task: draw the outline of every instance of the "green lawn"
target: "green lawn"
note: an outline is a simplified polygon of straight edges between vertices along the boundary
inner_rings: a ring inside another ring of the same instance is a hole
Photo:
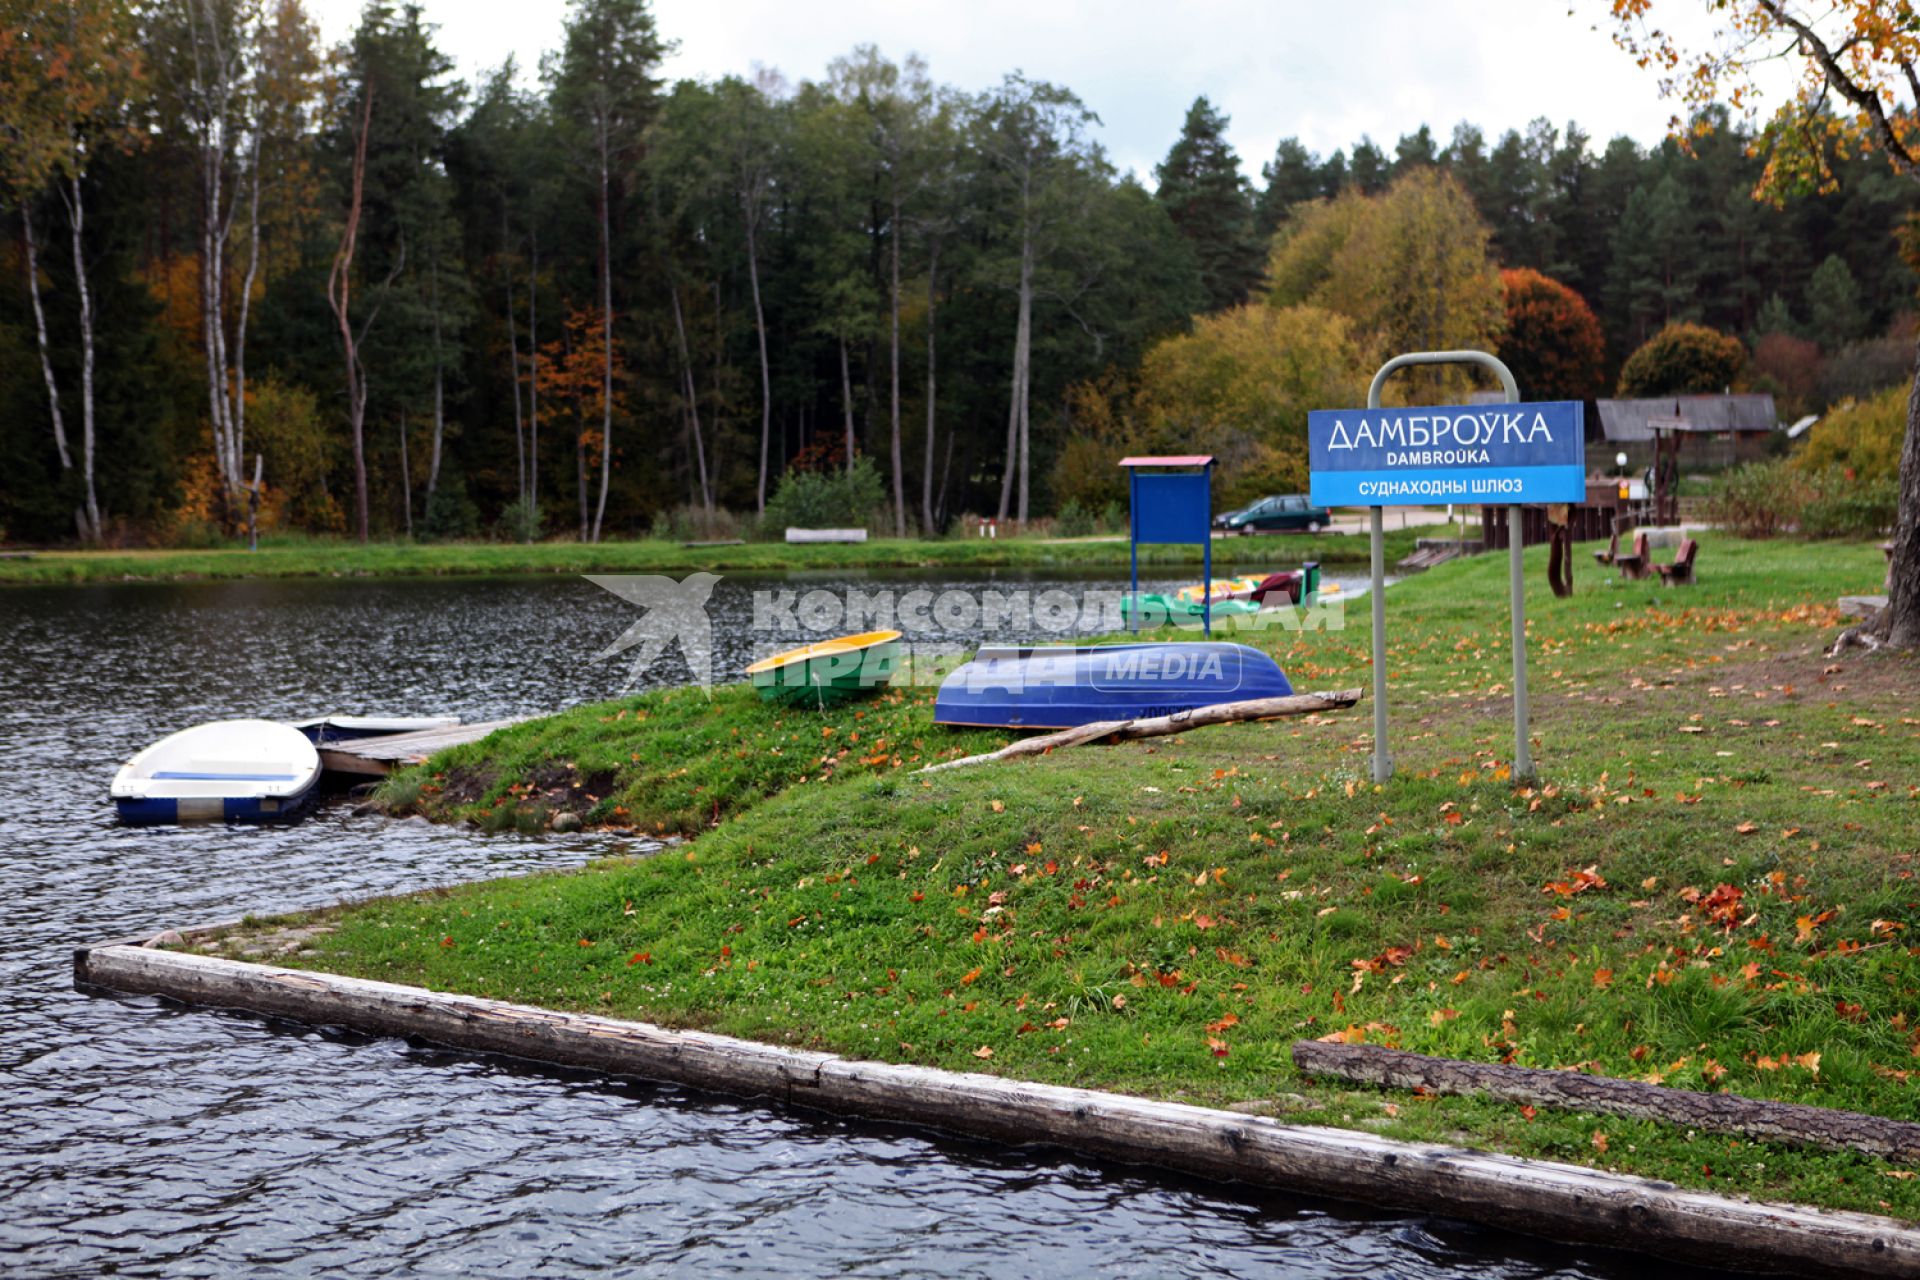
[[[34,552],[29,558],[0,559],[0,584],[345,576],[418,576],[533,573],[730,572],[829,569],[978,568],[1109,569],[1128,565],[1126,541],[1053,540],[1027,536],[990,540],[956,539],[878,539],[859,545],[758,543],[690,548],[671,541],[498,543],[374,543],[306,539],[264,544],[257,553],[243,549]],[[1369,546],[1363,536],[1324,534],[1218,539],[1213,547],[1216,566],[1290,566],[1308,558],[1348,566],[1366,564]],[[1142,549],[1143,564],[1200,564],[1197,547],[1158,546]],[[1411,553],[1420,530],[1393,530],[1386,543],[1390,563]]]
[[[829,715],[767,711],[741,691],[665,694],[578,710],[447,757],[393,786],[395,800],[503,825],[571,806],[606,820],[704,834],[659,856],[367,904],[340,912],[288,963],[538,1004],[585,1009],[858,1055],[1220,1103],[1264,1101],[1289,1117],[1621,1169],[1693,1186],[1920,1218],[1920,1181],[1879,1161],[1496,1103],[1348,1090],[1301,1079],[1287,1056],[1293,1039],[1334,1034],[1449,1056],[1558,1067],[1920,1118],[1920,978],[1913,931],[1920,926],[1920,662],[1900,657],[1822,658],[1837,594],[1873,589],[1884,568],[1873,546],[1704,541],[1697,588],[1619,583],[1583,567],[1575,598],[1556,602],[1544,591],[1544,562],[1528,556],[1537,787],[1513,785],[1504,555],[1451,564],[1392,589],[1388,617],[1397,778],[1381,788],[1368,781],[1370,708],[918,777],[919,763],[1001,739],[932,727],[924,689]],[[1344,632],[1256,632],[1303,689],[1367,684],[1366,610],[1354,608]]]

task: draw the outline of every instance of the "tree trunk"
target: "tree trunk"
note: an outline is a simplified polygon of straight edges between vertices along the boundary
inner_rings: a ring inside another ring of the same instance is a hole
[[[21,203],[26,245],[26,267],[41,366],[48,393],[52,428],[62,472],[71,470],[73,464],[66,435],[57,383],[52,363],[44,313],[38,282],[38,252],[29,199],[23,198]]]
[[[102,534],[100,512],[96,494],[94,468],[96,440],[94,385],[95,357],[91,293],[87,277],[84,250],[84,199],[80,177],[76,175],[69,179],[70,197],[68,204],[72,234],[72,248],[79,308],[81,345],[82,473],[84,492],[84,525],[82,533],[85,540],[98,542]]]
[[[233,365],[235,386],[234,391],[232,429],[235,456],[243,467],[245,446],[246,380],[245,354],[250,315],[251,293],[257,279],[260,243],[259,200],[260,194],[259,143],[257,133],[250,162],[249,233],[248,265],[244,279],[235,331]],[[256,480],[261,470],[262,459],[256,455]]]
[[[847,340],[843,336],[838,340],[842,386],[844,418],[844,469],[850,473],[853,467],[856,449],[854,415]]]
[[[516,496],[524,519],[527,514],[528,493],[524,419],[520,384],[521,368],[517,339],[514,296],[512,286],[512,265],[507,253],[510,232],[506,206],[503,201],[501,255],[506,295],[506,311],[510,356],[510,388],[513,404],[517,483]]]
[[[399,453],[403,500],[403,527],[407,538],[411,540],[413,536],[413,524],[411,504],[411,484],[407,422],[403,414],[399,421]]]
[[[1899,469],[1899,495],[1890,568],[1888,645],[1902,649],[1920,648],[1920,347],[1916,351],[1916,377],[1909,398],[1906,430]]]
[[[590,541],[590,508],[589,504],[584,422],[576,419],[576,480],[579,529],[578,538],[583,543]]]
[[[533,515],[538,505],[539,456],[538,451],[538,429],[539,425],[537,387],[539,360],[539,345],[537,333],[537,290],[538,262],[537,229],[529,226],[530,259],[528,324],[529,335],[527,517],[531,531]]]
[[[934,508],[934,473],[937,412],[936,381],[936,344],[937,272],[940,242],[937,236],[931,241],[927,295],[927,359],[925,389],[926,407],[926,427],[924,440],[921,513],[923,533],[930,538],[937,527]]]
[[[444,426],[444,373],[441,348],[441,316],[437,282],[437,245],[430,261],[430,300],[432,315],[433,389],[433,416],[429,468],[426,487],[426,503],[430,509],[437,487],[442,458]]]
[[[1435,1094],[1489,1097],[1570,1111],[1654,1121],[1757,1140],[1862,1152],[1904,1165],[1920,1160],[1920,1124],[1829,1108],[1664,1086],[1567,1070],[1534,1068],[1441,1058],[1373,1045],[1305,1040],[1294,1043],[1291,1054],[1302,1073]]]
[[[679,348],[682,361],[683,383],[692,435],[692,442],[697,468],[699,498],[703,508],[710,518],[714,512],[714,501],[708,474],[702,427],[699,414],[696,386],[677,280],[670,277],[670,293]]]
[[[1025,234],[1022,241],[1017,302],[1017,319],[1005,462],[997,519],[1003,522],[1008,518],[1016,473],[1020,474],[1021,520],[1025,518],[1026,484],[1022,460],[1025,436],[1024,424],[1028,394],[1030,360],[1033,256],[1031,234]]]
[[[335,314],[343,345],[355,485],[355,509],[358,540],[365,544],[369,538],[368,488],[364,441],[365,386],[350,318],[351,272],[363,200],[368,138],[373,95],[370,81],[363,88],[363,109],[353,158],[350,203],[342,240],[328,278],[328,297]]]
[[[770,370],[766,332],[757,268],[756,213],[749,207],[746,211],[746,231],[750,285],[754,310],[761,378],[762,402],[757,495],[757,514],[764,514],[767,494],[769,441],[771,429],[771,403]]]
[[[712,283],[713,301],[713,358],[711,380],[715,441],[713,464],[716,485],[725,468],[725,401],[722,391],[722,380],[724,349],[724,336],[722,324],[722,292],[720,279],[716,276]]]
[[[937,493],[935,516],[935,527],[943,526],[947,515],[955,440],[957,433],[949,430],[946,437],[946,442],[941,470],[941,478]]]
[[[600,275],[603,333],[603,366],[601,447],[602,457],[599,488],[592,528],[591,541],[598,543],[601,539],[614,456],[611,440],[613,413],[614,318],[611,294],[610,251],[610,194],[607,126],[603,120],[600,127]]]
[[[578,515],[578,538],[583,544],[589,540],[590,518],[585,441],[586,423],[582,407],[576,398],[574,409],[576,492]],[[561,366],[563,370],[570,367],[572,330],[563,314],[562,348],[565,359]]]
[[[1363,689],[1352,688],[1244,700],[1186,709],[1164,715],[1094,722],[1020,740],[997,750],[926,765],[916,772],[929,773],[1024,757],[1049,754],[1053,751],[1112,739],[1122,741],[1179,734],[1200,727],[1320,713],[1352,707],[1362,699]]]
[[[901,291],[900,274],[901,241],[902,237],[899,201],[896,194],[891,210],[890,259],[890,322],[891,326],[890,379],[891,461],[895,535],[904,539],[906,526],[901,428],[900,324]]]
[[[236,500],[238,496],[233,471],[232,441],[227,426],[227,387],[218,337],[224,323],[222,291],[220,287],[220,242],[218,227],[222,158],[209,133],[199,149],[201,214],[199,245],[200,320],[214,458],[220,486],[220,509],[223,525],[230,530],[237,522]]]

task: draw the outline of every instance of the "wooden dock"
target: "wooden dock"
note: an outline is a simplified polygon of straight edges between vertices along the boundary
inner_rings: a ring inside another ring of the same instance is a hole
[[[331,744],[320,748],[318,753],[326,771],[378,777],[386,775],[397,768],[422,762],[432,755],[447,748],[479,740],[498,730],[521,722],[521,717],[444,727]]]

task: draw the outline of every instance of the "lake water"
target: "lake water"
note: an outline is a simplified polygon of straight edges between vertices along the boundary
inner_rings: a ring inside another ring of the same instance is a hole
[[[528,838],[355,817],[335,802],[296,828],[120,828],[105,792],[116,765],[162,733],[212,718],[359,711],[500,718],[611,695],[624,677],[620,661],[591,660],[636,614],[626,603],[576,578],[138,585],[0,591],[0,1116],[0,1273],[11,1276],[319,1274],[880,1276],[957,1275],[1638,1277],[1646,1265],[1414,1216],[1392,1215],[649,1086],[606,1081],[356,1036],[73,990],[70,948],[109,937],[494,875],[573,865],[608,848],[606,837]],[[753,653],[752,592],[783,584],[730,577],[716,591],[718,667],[733,672]],[[1089,582],[1006,575],[965,581],[894,575],[860,579],[858,587],[1086,590]],[[972,638],[935,629],[939,644]]]

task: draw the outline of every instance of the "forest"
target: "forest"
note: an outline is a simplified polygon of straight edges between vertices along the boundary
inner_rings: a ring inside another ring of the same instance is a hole
[[[1745,388],[1773,391],[1788,416],[1868,396],[1909,379],[1920,191],[1877,156],[1835,149],[1824,194],[1776,204],[1753,198],[1765,162],[1738,121],[1708,110],[1684,142],[1605,141],[1543,118],[1494,138],[1468,122],[1319,154],[1286,137],[1249,181],[1215,105],[1197,99],[1153,174],[1119,173],[1100,144],[1100,121],[1069,88],[1012,74],[986,88],[941,84],[922,61],[857,44],[810,80],[772,73],[668,83],[660,70],[671,43],[642,0],[572,0],[559,48],[462,83],[418,6],[370,2],[344,45],[327,49],[298,0],[0,0],[0,260],[0,539],[213,546],[245,529],[369,538],[750,537],[809,476],[850,474],[876,532],[940,534],[970,515],[1022,522],[1118,497],[1117,452],[1135,446],[1218,452],[1233,495],[1304,483],[1305,409],[1354,400],[1382,353],[1417,345],[1481,345],[1504,354],[1534,399]]]

